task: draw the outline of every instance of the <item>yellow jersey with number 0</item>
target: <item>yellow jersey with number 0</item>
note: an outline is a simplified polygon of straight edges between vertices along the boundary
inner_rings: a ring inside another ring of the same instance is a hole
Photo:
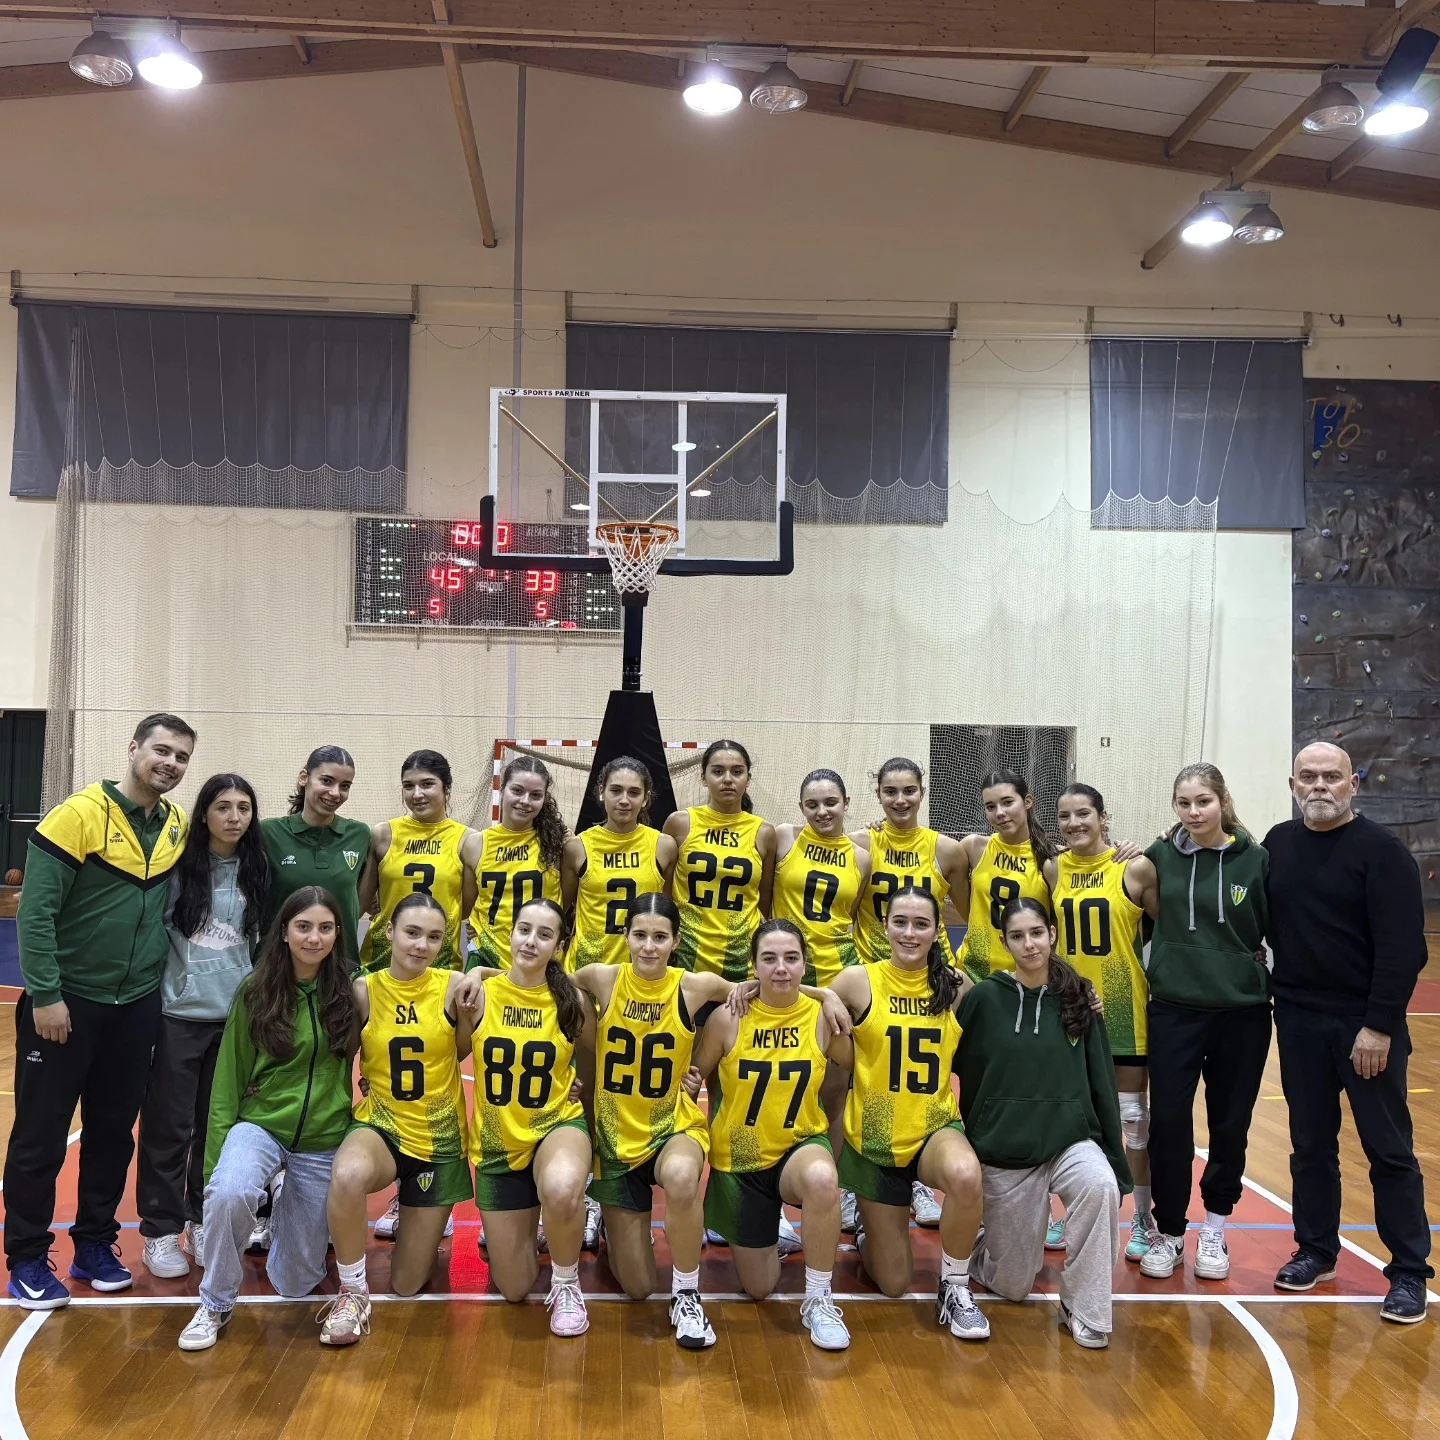
[[[949,963],[954,963],[954,955],[943,920],[943,908],[950,889],[949,883],[939,871],[936,858],[939,833],[923,826],[900,832],[887,821],[870,835],[871,872],[868,885],[856,914],[856,939],[861,958],[867,964],[890,958],[890,946],[885,929],[885,913],[891,897],[907,882],[932,893],[940,906],[941,916],[938,939]]]
[[[446,969],[462,969],[460,930],[464,869],[460,850],[467,828],[462,822],[448,818],[435,824],[423,824],[407,814],[390,822],[390,845],[378,866],[378,910],[361,945],[360,964],[362,972],[380,971],[389,967],[391,947],[385,931],[399,901],[412,893],[423,892],[431,895],[446,913],[445,937],[434,967]]]
[[[478,900],[470,918],[476,945],[469,964],[507,970],[511,967],[510,937],[518,912],[535,899],[546,898],[561,903],[560,873],[542,862],[539,837],[534,828],[518,833],[497,824],[484,830],[481,859],[477,867]]]
[[[624,934],[629,908],[641,894],[661,892],[665,881],[656,856],[661,832],[648,826],[638,826],[630,834],[620,835],[599,824],[584,831],[578,837],[585,850],[585,868],[578,885],[573,937],[570,952],[570,969],[577,970],[594,963],[622,964],[629,959]]]
[[[972,870],[968,927],[962,950],[962,964],[977,983],[994,971],[1014,971],[1014,961],[1005,947],[1000,929],[1000,917],[1005,906],[1016,897],[1035,899],[1050,912],[1051,896],[1041,866],[1028,839],[1021,846],[1011,846],[993,833],[988,839],[980,861]]]
[[[749,977],[751,940],[761,921],[759,895],[763,862],[758,849],[758,834],[765,821],[751,813],[723,814],[706,805],[689,808],[690,829],[677,858],[672,892],[682,915],[682,938],[677,954],[685,969],[718,973],[735,982]]]
[[[809,961],[804,982],[809,985],[829,986],[842,969],[860,963],[854,935],[854,913],[860,889],[860,873],[853,841],[847,836],[823,837],[807,825],[796,836],[789,852],[776,864],[772,915],[795,924],[804,937]]]

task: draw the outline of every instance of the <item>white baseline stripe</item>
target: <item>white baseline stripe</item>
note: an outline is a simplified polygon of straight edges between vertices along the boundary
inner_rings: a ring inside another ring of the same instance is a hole
[[[1226,1299],[1222,1306],[1241,1323],[1258,1345],[1269,1369],[1274,1399],[1272,1420],[1266,1440],[1293,1440],[1299,1413],[1299,1397],[1292,1370],[1279,1344],[1259,1320],[1234,1299]]]
[[[67,1136],[67,1148],[81,1138],[82,1130],[76,1130]],[[3,1181],[0,1181],[0,1191],[3,1191]],[[3,1434],[0,1434],[0,1440],[4,1440]]]
[[[0,1440],[30,1440],[17,1408],[17,1384],[19,1367],[30,1341],[53,1312],[38,1311],[31,1313],[11,1337],[0,1354]]]

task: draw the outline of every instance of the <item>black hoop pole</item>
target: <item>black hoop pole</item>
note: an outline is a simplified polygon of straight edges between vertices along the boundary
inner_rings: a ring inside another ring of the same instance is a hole
[[[648,601],[648,592],[622,592],[621,599],[623,622],[622,649],[622,691],[640,692],[642,675],[643,629],[645,607]]]

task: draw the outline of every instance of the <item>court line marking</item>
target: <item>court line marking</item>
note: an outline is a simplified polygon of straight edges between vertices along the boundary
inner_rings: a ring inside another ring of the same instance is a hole
[[[1247,1311],[1238,1300],[1231,1298],[1221,1302],[1224,1309],[1238,1320],[1258,1345],[1269,1369],[1273,1396],[1272,1422],[1266,1440],[1293,1440],[1299,1414],[1298,1391],[1292,1370],[1282,1348],[1261,1322]]]
[[[72,1145],[81,1138],[82,1130],[78,1129],[67,1136],[67,1148]],[[0,1192],[3,1192],[3,1180],[0,1180]],[[0,1440],[4,1440],[3,1434],[0,1434]]]
[[[28,1433],[18,1412],[17,1397],[18,1371],[25,1352],[32,1338],[50,1317],[52,1311],[37,1311],[31,1313],[11,1337],[0,1354],[0,1440],[29,1440]]]

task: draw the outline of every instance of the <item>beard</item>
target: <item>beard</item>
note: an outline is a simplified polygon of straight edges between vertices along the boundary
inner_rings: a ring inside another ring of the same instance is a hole
[[[1307,814],[1313,814],[1320,818],[1332,818],[1344,812],[1344,806],[1331,795],[1322,793],[1309,795],[1302,803],[1302,810]]]

